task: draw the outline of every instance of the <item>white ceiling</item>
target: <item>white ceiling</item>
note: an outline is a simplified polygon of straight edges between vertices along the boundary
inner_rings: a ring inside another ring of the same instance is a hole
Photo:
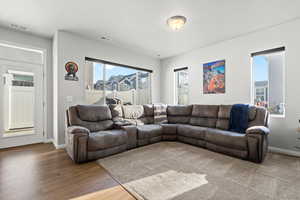
[[[90,38],[99,39],[103,36],[110,38],[112,43],[147,55],[156,56],[160,54],[162,58],[173,56],[193,49],[267,27],[288,21],[300,17],[300,0],[205,0],[21,0],[0,0],[0,25],[8,27],[11,23],[27,27],[29,32],[51,38],[56,30],[65,30],[89,37]],[[173,31],[166,26],[166,19],[174,15],[183,15],[187,17],[187,22],[183,29],[179,31]]]

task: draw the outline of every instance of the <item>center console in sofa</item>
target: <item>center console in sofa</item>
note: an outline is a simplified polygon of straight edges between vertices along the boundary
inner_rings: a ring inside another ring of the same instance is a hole
[[[71,158],[77,163],[93,160],[121,152],[138,147],[162,141],[176,141],[190,144],[218,152],[259,163],[263,161],[268,149],[268,112],[264,107],[249,106],[249,125],[245,133],[239,133],[228,131],[231,105],[186,105],[188,106],[153,104],[155,105],[129,105],[125,106],[119,105],[102,106],[90,105],[79,105],[70,107],[67,111],[66,143],[66,149]]]

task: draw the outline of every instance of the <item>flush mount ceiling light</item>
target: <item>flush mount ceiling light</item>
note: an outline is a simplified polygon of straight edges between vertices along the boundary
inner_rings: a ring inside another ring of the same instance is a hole
[[[178,30],[181,29],[186,22],[186,17],[182,16],[172,16],[174,17],[170,17],[167,21],[168,26],[172,29],[174,30]]]

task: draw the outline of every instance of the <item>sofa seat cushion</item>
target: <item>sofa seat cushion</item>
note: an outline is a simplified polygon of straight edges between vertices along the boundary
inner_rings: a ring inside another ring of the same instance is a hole
[[[161,124],[162,128],[162,134],[165,135],[176,135],[177,133],[177,126],[180,124]]]
[[[208,142],[225,147],[241,150],[247,150],[247,139],[245,134],[237,133],[229,131],[222,130],[209,128],[206,131],[206,136],[205,140]]]
[[[101,150],[114,147],[121,145],[126,144],[128,139],[127,135],[125,131],[120,129],[116,129],[114,130],[110,130],[94,132],[90,133],[88,140],[88,151],[94,151]]]
[[[138,134],[138,139],[144,139],[160,136],[162,135],[162,127],[159,125],[151,124],[153,125],[139,125],[137,126]]]
[[[200,139],[204,140],[205,139],[206,129],[208,128],[196,126],[190,125],[178,125],[177,132],[178,135],[187,137],[191,138]]]

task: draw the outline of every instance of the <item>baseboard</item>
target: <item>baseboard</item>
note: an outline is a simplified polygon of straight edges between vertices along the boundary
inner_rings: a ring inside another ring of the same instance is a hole
[[[66,144],[62,144],[58,145],[53,139],[53,142],[52,142],[56,149],[64,149],[66,146]]]
[[[300,151],[296,151],[285,149],[280,148],[276,147],[269,147],[269,151],[271,152],[278,153],[291,156],[300,157]]]
[[[44,141],[44,143],[53,143],[53,139],[49,139],[45,138]]]

